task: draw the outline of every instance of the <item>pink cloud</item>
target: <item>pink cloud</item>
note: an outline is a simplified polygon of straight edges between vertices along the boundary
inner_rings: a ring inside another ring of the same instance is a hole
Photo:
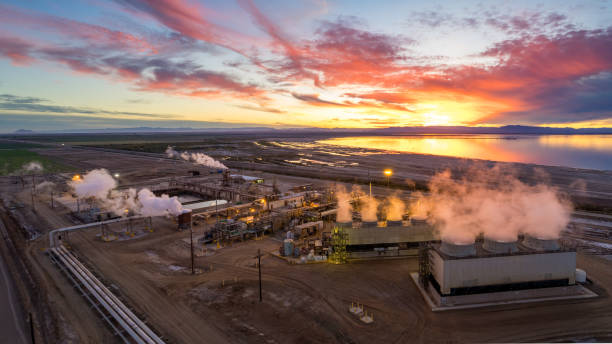
[[[12,25],[21,29],[28,28],[45,32],[53,31],[71,39],[77,39],[92,45],[101,45],[111,49],[132,50],[140,52],[156,53],[156,48],[144,39],[125,32],[109,29],[102,26],[85,23],[50,15],[29,13],[7,6],[0,5],[0,21],[5,25]]]
[[[12,63],[16,65],[26,65],[31,63],[35,60],[30,56],[31,45],[27,42],[19,38],[14,37],[0,36],[0,56],[4,56],[11,60]]]

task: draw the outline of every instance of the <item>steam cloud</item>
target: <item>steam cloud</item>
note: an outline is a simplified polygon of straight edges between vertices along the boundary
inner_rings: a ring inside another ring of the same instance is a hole
[[[435,175],[429,183],[430,195],[420,197],[416,213],[428,213],[428,221],[436,225],[442,240],[464,244],[472,243],[480,233],[492,240],[509,242],[517,240],[519,233],[527,234],[542,239],[556,239],[569,222],[572,206],[568,201],[560,197],[556,189],[544,184],[528,185],[520,181],[512,172],[497,166],[491,169],[471,168],[463,179],[455,180],[448,171]]]
[[[406,207],[403,201],[396,196],[392,196],[387,198],[387,204],[386,210],[387,220],[392,221],[401,221],[406,210]]]
[[[104,169],[95,169],[84,175],[81,180],[74,180],[69,182],[68,184],[74,191],[78,198],[85,198],[94,197],[100,199],[107,199],[109,192],[117,186],[116,180]]]
[[[93,197],[100,201],[104,206],[120,216],[126,216],[126,210],[130,210],[139,215],[148,216],[178,215],[185,211],[177,197],[169,197],[168,195],[156,196],[151,190],[144,188],[137,192],[136,189],[131,188],[126,191],[122,191],[116,190],[117,183],[113,177],[104,169],[97,169],[89,172],[80,179],[69,182],[69,186],[73,189],[78,198],[88,198]]]
[[[376,198],[370,197],[364,193],[360,186],[354,184],[350,193],[342,184],[336,187],[335,193],[338,204],[337,213],[336,217],[338,222],[350,222],[352,219],[352,209],[351,200],[353,196],[358,197],[361,203],[361,210],[360,212],[362,221],[377,221],[380,214],[383,219],[386,213],[386,220],[397,221],[402,220],[403,216],[406,212],[406,205],[398,196],[391,196],[384,200],[379,202]]]
[[[22,168],[24,170],[28,172],[36,172],[43,171],[43,166],[38,162],[30,162],[28,163],[23,165]]]
[[[55,183],[48,181],[43,181],[35,186],[35,189],[38,191],[45,192],[50,191],[55,187]]]
[[[138,199],[142,207],[140,210],[140,214],[147,216],[156,216],[168,214],[177,215],[181,214],[183,211],[183,207],[176,197],[170,197],[165,194],[159,197],[149,190],[147,189],[143,189],[138,192]]]
[[[339,185],[336,189],[336,196],[338,204],[337,217],[337,222],[350,222],[352,219],[352,215],[351,196],[343,185]]]
[[[361,209],[361,213],[362,221],[373,222],[378,220],[377,212],[378,214],[378,201],[373,197],[367,196],[362,202]]]
[[[222,169],[228,169],[225,165],[211,157],[205,154],[201,153],[194,153],[184,152],[180,153],[176,151],[169,145],[165,152],[168,157],[188,161],[201,165],[213,168]]]

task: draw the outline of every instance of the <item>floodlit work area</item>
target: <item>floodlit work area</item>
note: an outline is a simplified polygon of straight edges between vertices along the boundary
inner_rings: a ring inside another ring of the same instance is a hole
[[[17,287],[24,290],[36,284],[40,293],[23,293],[24,305],[37,310],[33,315],[34,335],[44,343],[71,339],[80,342],[173,343],[228,342],[273,343],[290,342],[323,343],[414,342],[569,341],[612,340],[612,313],[609,235],[612,229],[608,215],[574,211],[571,200],[560,196],[554,187],[524,183],[511,174],[482,168],[472,178],[457,178],[447,171],[431,175],[427,189],[397,187],[396,169],[381,164],[377,179],[338,180],[252,168],[198,152],[180,152],[169,146],[164,153],[138,153],[108,149],[62,146],[44,151],[49,157],[75,167],[69,172],[4,177],[1,184],[3,196],[2,229],[22,269],[13,273],[29,275]],[[593,238],[594,227],[602,236],[597,245],[584,244]],[[590,232],[575,229],[587,222],[595,225]],[[358,164],[373,163],[363,156]]]

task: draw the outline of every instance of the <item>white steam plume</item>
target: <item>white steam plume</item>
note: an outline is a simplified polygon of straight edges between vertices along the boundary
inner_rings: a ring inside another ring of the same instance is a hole
[[[387,198],[388,205],[386,209],[387,220],[392,221],[401,221],[405,212],[405,208],[406,208],[404,203],[401,199],[396,196],[391,196]]]
[[[361,215],[362,221],[372,222],[378,220],[377,214],[378,206],[378,201],[373,197],[368,196],[362,199],[363,201],[361,209]]]
[[[41,163],[37,162],[30,162],[28,163],[23,165],[22,168],[24,170],[30,172],[38,172],[43,171],[43,167]]]
[[[106,199],[102,199],[104,206],[119,216],[124,216],[131,210],[136,213],[139,213],[140,206],[137,202],[136,195],[137,197],[137,193],[136,189],[131,188],[125,191],[112,190]]]
[[[179,158],[179,153],[172,148],[174,147],[168,146],[165,152],[168,158]]]
[[[180,153],[176,151],[169,145],[165,152],[168,157],[188,161],[201,165],[213,168],[222,169],[228,169],[225,165],[211,157],[205,154],[201,153],[194,153],[184,152]]]
[[[479,234],[483,233],[485,237],[499,241],[516,241],[519,233],[527,234],[542,239],[557,239],[569,221],[572,207],[567,200],[561,198],[556,189],[544,184],[528,185],[520,181],[512,172],[497,166],[490,169],[480,167],[469,169],[462,180],[454,180],[449,171],[434,175],[429,184],[430,194],[419,199],[417,212],[429,215],[429,221],[437,225],[442,240],[458,243],[472,243]]]
[[[154,193],[147,189],[143,189],[138,192],[138,200],[141,206],[139,213],[145,216],[158,216],[170,214],[173,215],[178,215],[183,212],[183,208],[177,197],[169,197],[168,195],[156,196]]]
[[[55,187],[55,183],[48,181],[43,181],[35,186],[35,188],[37,191],[46,192],[51,190]]]
[[[82,198],[95,197],[102,200],[107,199],[109,192],[117,186],[115,179],[104,169],[96,169],[89,172],[79,179],[68,182],[68,186],[72,187],[78,198]]]
[[[338,185],[336,188],[336,196],[338,204],[338,208],[336,218],[337,216],[337,222],[350,222],[352,219],[352,215],[351,196],[346,190],[346,188],[342,185]]]
[[[78,198],[86,198],[93,197],[100,201],[103,206],[119,216],[125,216],[130,210],[138,215],[149,216],[180,215],[184,210],[177,197],[170,197],[167,195],[156,196],[153,192],[145,188],[137,192],[136,189],[131,188],[125,191],[116,190],[117,183],[107,170],[101,169],[97,169],[89,172],[79,179],[69,182],[69,186],[72,187]]]
[[[411,218],[414,218],[423,220],[427,219],[428,215],[428,211],[432,206],[429,204],[431,200],[430,198],[425,198],[421,192],[415,192],[411,194],[417,200],[413,200],[409,205],[409,209],[408,214],[409,212]]]

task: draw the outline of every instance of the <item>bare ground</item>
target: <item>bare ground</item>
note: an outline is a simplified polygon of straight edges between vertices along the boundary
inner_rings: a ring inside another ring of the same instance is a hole
[[[72,235],[70,240],[79,256],[104,278],[108,284],[117,286],[118,293],[159,332],[174,343],[229,342],[279,343],[284,342],[456,342],[597,340],[612,341],[612,303],[609,297],[612,279],[609,260],[593,255],[578,254],[578,267],[586,269],[600,297],[594,299],[494,307],[475,310],[431,313],[410,280],[409,272],[417,270],[417,262],[413,259],[362,262],[345,265],[314,264],[295,266],[268,255],[263,260],[264,303],[258,303],[257,273],[253,258],[258,248],[267,253],[281,244],[271,236],[264,240],[247,242],[224,248],[212,255],[196,258],[196,265],[205,271],[195,276],[188,273],[189,261],[188,250],[178,242],[188,234],[176,232],[172,222],[157,218],[155,232],[138,239],[107,243],[97,240],[95,230]],[[100,320],[41,251],[48,245],[45,235],[26,245],[25,256],[32,265],[32,271],[40,280],[40,290],[46,293],[60,337],[66,342],[112,342],[113,338]],[[191,165],[156,157],[66,147],[45,149],[45,154],[82,170],[101,167],[120,172],[122,185],[138,183],[143,179],[152,179],[184,174]],[[2,198],[15,199],[23,204],[24,218],[38,227],[43,234],[52,229],[74,224],[67,212],[48,208],[48,201],[40,201],[35,212],[28,212],[28,193],[18,194],[20,187],[5,177],[2,186]],[[269,169],[269,176],[287,184],[313,182],[308,175],[318,173],[335,175],[335,169],[300,167],[294,169],[272,164],[246,164],[244,168]],[[561,184],[576,178],[589,178],[600,194],[608,197],[611,181],[607,174],[569,170],[554,180]],[[421,163],[430,167],[424,175],[443,167],[431,167],[425,158],[403,160],[396,156],[378,155],[360,166],[391,161],[415,166],[411,173],[417,173]],[[364,325],[347,311],[351,302],[361,302],[375,317],[374,324]],[[367,178],[367,169],[363,167],[341,173]],[[282,170],[297,172],[292,176],[281,175]],[[375,192],[387,192],[381,187],[375,187]]]

